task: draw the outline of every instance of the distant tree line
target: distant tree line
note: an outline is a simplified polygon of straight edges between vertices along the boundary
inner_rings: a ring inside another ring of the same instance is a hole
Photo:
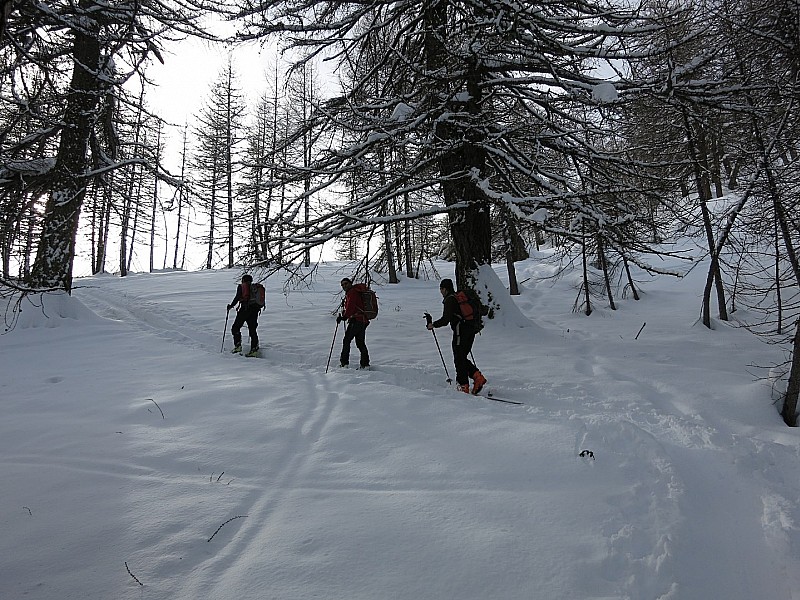
[[[494,1],[426,0],[417,3],[275,0],[231,0],[211,5],[199,0],[118,4],[58,1],[48,4],[4,3],[0,52],[0,251],[3,283],[10,289],[70,289],[77,244],[90,247],[92,270],[128,273],[136,245],[149,247],[149,268],[183,268],[189,236],[205,248],[204,268],[241,265],[269,270],[294,265],[311,266],[311,250],[330,242],[341,259],[359,261],[366,272],[383,272],[389,283],[420,275],[434,257],[453,259],[459,287],[474,287],[480,265],[506,263],[512,295],[519,291],[513,264],[544,244],[584,273],[574,308],[590,315],[600,300],[613,310],[620,293],[640,298],[635,272],[681,274],[659,266],[664,255],[689,260],[669,243],[677,234],[695,236],[709,264],[697,318],[709,329],[747,306],[749,326],[791,348],[781,415],[795,426],[800,385],[800,271],[797,198],[798,76],[800,69],[800,13],[797,0],[647,0],[635,7],[579,0],[512,4]],[[148,68],[167,44],[188,35],[215,39],[197,24],[211,13],[237,23],[238,41],[278,39],[284,53],[255,103],[246,99],[233,61],[217,76],[201,110],[183,132],[180,173],[164,170],[163,122],[148,107]],[[335,77],[322,77],[319,65],[333,65]],[[113,264],[108,247],[120,249]]]

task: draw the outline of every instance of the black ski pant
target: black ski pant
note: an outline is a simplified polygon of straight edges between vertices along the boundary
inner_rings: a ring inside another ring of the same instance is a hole
[[[257,332],[259,312],[259,307],[241,307],[238,311],[231,329],[235,346],[240,346],[242,342],[241,328],[246,323],[248,327],[250,340],[251,350],[259,348],[259,341]]]
[[[469,379],[478,370],[474,364],[468,359],[475,339],[475,333],[470,326],[463,326],[460,322],[453,331],[452,347],[456,372],[456,382],[461,385],[469,383]]]
[[[342,350],[340,357],[340,365],[349,365],[349,359],[351,346],[351,342],[355,339],[356,345],[360,352],[360,367],[369,367],[370,361],[368,350],[365,341],[365,334],[368,323],[355,320],[349,320],[346,327]]]

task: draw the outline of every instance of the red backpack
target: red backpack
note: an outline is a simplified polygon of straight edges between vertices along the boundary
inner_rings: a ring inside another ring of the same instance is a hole
[[[358,283],[353,286],[356,291],[360,294],[363,306],[363,315],[368,320],[372,320],[376,318],[378,314],[378,306],[377,297],[374,291],[369,288],[366,284]]]
[[[248,305],[252,306],[256,306],[260,309],[265,307],[265,288],[262,283],[252,282],[249,285]]]

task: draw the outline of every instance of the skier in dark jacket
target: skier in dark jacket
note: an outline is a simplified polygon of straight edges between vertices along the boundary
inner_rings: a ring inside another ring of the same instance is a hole
[[[369,353],[365,341],[365,334],[369,321],[364,313],[364,304],[360,292],[354,288],[351,278],[342,278],[341,286],[345,293],[345,297],[343,301],[343,311],[337,318],[337,323],[347,321],[340,360],[340,367],[348,367],[351,343],[354,339],[360,352],[360,368],[368,370],[370,363]]]
[[[456,382],[459,390],[466,393],[470,393],[469,379],[473,378],[474,382],[471,394],[478,394],[487,382],[486,378],[469,359],[476,333],[470,323],[463,320],[458,300],[456,298],[452,279],[443,279],[440,284],[440,292],[443,297],[443,314],[440,319],[428,323],[427,329],[432,330],[449,324],[453,332],[452,347],[456,372]]]
[[[238,304],[237,315],[231,328],[234,344],[233,353],[242,353],[242,339],[241,328],[246,322],[248,327],[250,340],[250,350],[247,355],[250,356],[256,356],[259,349],[259,341],[257,331],[258,323],[258,319],[261,308],[258,304],[251,302],[250,287],[252,283],[252,275],[246,274],[242,276],[241,282],[237,287],[236,294],[232,302],[227,306],[228,312]]]

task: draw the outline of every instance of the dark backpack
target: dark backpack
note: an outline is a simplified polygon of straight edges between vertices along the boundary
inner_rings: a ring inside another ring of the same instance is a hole
[[[353,286],[359,294],[362,300],[364,317],[368,320],[372,320],[376,318],[378,314],[378,306],[377,297],[374,291],[369,288],[366,284],[360,283]]]
[[[249,284],[249,294],[248,305],[252,306],[256,306],[260,309],[265,307],[265,287],[260,283],[253,282]]]
[[[455,297],[458,302],[462,321],[469,322],[472,326],[475,333],[479,333],[484,327],[482,316],[488,312],[487,308],[480,302],[480,300],[474,292],[462,291],[455,292]]]

